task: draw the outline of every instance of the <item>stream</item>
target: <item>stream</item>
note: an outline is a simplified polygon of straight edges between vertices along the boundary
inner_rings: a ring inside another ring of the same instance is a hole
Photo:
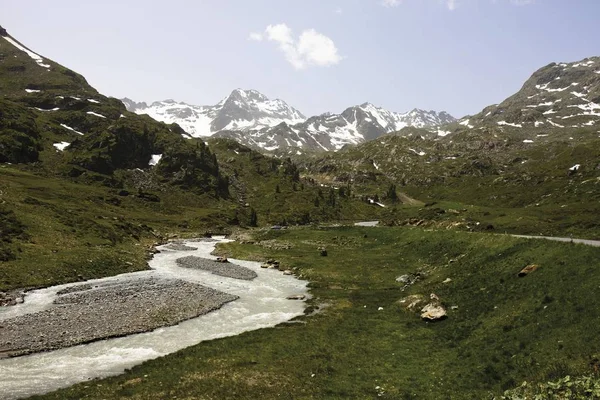
[[[145,361],[169,354],[206,340],[236,335],[243,332],[273,326],[303,314],[305,306],[304,301],[286,300],[287,296],[300,294],[307,295],[307,282],[273,269],[263,269],[258,262],[229,259],[234,263],[255,271],[259,276],[251,281],[230,278],[214,275],[207,271],[177,267],[176,258],[194,256],[215,259],[211,254],[217,242],[227,242],[223,237],[212,241],[190,241],[183,244],[198,248],[193,251],[177,251],[159,247],[160,251],[149,262],[150,270],[87,281],[92,284],[118,282],[150,276],[176,278],[204,285],[226,293],[239,296],[239,299],[226,304],[220,309],[169,327],[159,328],[154,331],[98,341],[52,351],[12,358],[0,359],[0,398],[10,400],[45,393],[91,379],[120,374],[125,370]],[[24,303],[0,309],[0,322],[13,317],[43,310],[51,306],[59,290],[83,283],[79,282],[32,291],[26,295]]]

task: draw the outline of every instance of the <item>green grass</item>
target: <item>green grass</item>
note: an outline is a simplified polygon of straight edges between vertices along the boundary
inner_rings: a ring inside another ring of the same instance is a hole
[[[523,381],[544,382],[570,375],[591,374],[590,360],[600,351],[597,339],[600,322],[600,301],[594,294],[600,285],[600,271],[596,266],[600,249],[565,243],[517,239],[502,235],[448,231],[429,231],[411,228],[341,228],[263,231],[254,239],[284,241],[293,245],[293,249],[276,251],[257,245],[226,244],[219,249],[223,254],[250,259],[275,258],[309,281],[313,297],[309,309],[322,308],[316,315],[299,318],[293,323],[200,344],[157,360],[147,362],[118,377],[81,384],[39,398],[49,399],[110,398],[146,399],[151,398],[249,399],[292,398],[384,398],[455,399],[488,398],[520,385]],[[449,310],[449,319],[436,323],[423,322],[416,313],[405,311],[398,301],[409,294],[437,294]],[[401,274],[420,272],[424,278],[403,292],[395,278]],[[532,262],[541,268],[524,278],[516,277],[519,270]],[[326,247],[329,255],[321,258],[318,247]]]
[[[0,200],[3,208],[8,211],[23,232],[9,241],[0,241],[1,247],[9,249],[14,256],[11,260],[2,262],[0,266],[0,290],[39,287],[118,274],[147,268],[148,252],[153,244],[175,234],[196,234],[210,230],[225,229],[227,217],[231,212],[231,205],[210,198],[174,190],[167,193],[159,193],[161,202],[150,202],[137,197],[135,192],[128,196],[119,196],[116,190],[97,185],[88,185],[64,179],[39,175],[16,168],[4,165],[0,170]]]

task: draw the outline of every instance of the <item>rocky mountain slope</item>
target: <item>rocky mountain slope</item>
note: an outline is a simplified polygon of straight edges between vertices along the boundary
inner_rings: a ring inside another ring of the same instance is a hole
[[[347,145],[359,144],[379,137],[385,134],[398,131],[405,127],[431,127],[456,121],[453,117],[445,112],[426,111],[417,109],[402,114],[389,111],[375,106],[368,102],[358,106],[349,107],[340,114],[327,113],[309,118],[305,122],[294,125],[283,123],[275,127],[261,129],[247,132],[231,131],[223,131],[216,135],[223,137],[229,137],[258,149],[275,150],[300,154],[304,150],[329,151],[338,150]]]
[[[225,99],[214,106],[195,106],[169,100],[153,103],[149,106],[144,103],[137,103],[129,99],[122,99],[128,110],[140,114],[147,114],[158,120],[170,123],[178,123],[191,137],[212,136],[230,138],[258,150],[274,151],[338,150],[345,145],[361,143],[408,126],[421,127],[431,127],[452,122],[456,119],[444,112],[427,111],[416,109],[406,113],[395,113],[368,103],[348,108],[340,114],[328,113],[306,119],[301,113],[281,100],[271,100],[257,91],[236,89]]]
[[[306,119],[300,112],[279,99],[271,100],[262,94],[254,90],[235,89],[231,94],[216,105],[210,106],[197,106],[171,100],[158,101],[148,105],[144,103],[138,103],[126,98],[122,100],[129,111],[139,114],[146,114],[159,121],[179,124],[191,137],[198,137],[211,136],[215,133],[224,130],[249,130],[275,126],[281,123],[295,124],[302,122]]]
[[[459,122],[463,127],[472,128],[477,128],[485,126],[495,126],[509,128],[538,128],[548,130],[566,128],[578,128],[600,126],[600,57],[591,57],[580,61],[569,63],[552,63],[538,70],[527,80],[519,91],[499,104],[487,107],[478,114],[463,118]]]

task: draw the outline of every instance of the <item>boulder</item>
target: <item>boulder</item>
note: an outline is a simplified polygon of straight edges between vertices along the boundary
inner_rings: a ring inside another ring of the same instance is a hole
[[[222,263],[229,263],[228,259],[225,257],[217,257],[216,261]]]
[[[427,321],[439,321],[447,318],[447,312],[445,308],[441,303],[440,299],[436,294],[432,293],[430,296],[430,302],[421,309],[421,318]]]
[[[285,275],[293,275],[293,272],[290,270],[286,270],[282,273]]]
[[[428,303],[421,311],[421,318],[428,321],[438,321],[447,318],[447,312],[445,308],[441,304],[437,303]]]
[[[320,251],[320,255],[324,257],[328,255],[327,250],[323,248],[321,248]]]
[[[291,300],[303,300],[307,297],[304,295],[301,294],[297,295],[291,295],[286,297],[286,299]]]

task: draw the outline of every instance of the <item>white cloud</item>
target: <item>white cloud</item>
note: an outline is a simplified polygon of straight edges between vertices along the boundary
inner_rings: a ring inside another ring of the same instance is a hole
[[[447,0],[446,3],[449,10],[455,10],[457,6],[457,0]]]
[[[342,14],[343,12],[342,8],[340,7],[337,8],[333,11],[337,14]]]
[[[260,33],[253,32],[249,34],[248,40],[257,41],[262,41],[263,39],[263,35]]]
[[[295,69],[303,69],[310,66],[329,66],[337,64],[342,60],[334,43],[330,38],[312,29],[306,30],[302,32],[298,39],[294,38],[292,30],[287,25],[283,24],[269,25],[265,30],[265,34],[250,33],[250,40],[262,40],[265,38],[270,41],[277,43],[279,50],[284,53],[286,59]]]
[[[395,7],[401,4],[401,0],[382,0],[381,4],[386,7]]]

